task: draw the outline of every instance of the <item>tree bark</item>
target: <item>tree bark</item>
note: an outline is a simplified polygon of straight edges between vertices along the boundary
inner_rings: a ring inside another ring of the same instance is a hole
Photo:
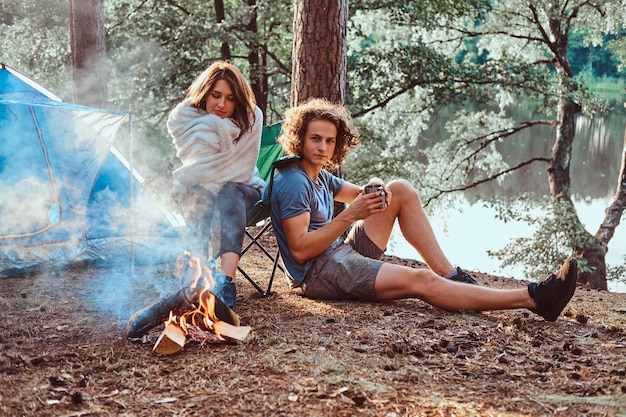
[[[574,103],[565,97],[560,100],[557,113],[556,126],[556,135],[555,142],[552,149],[552,158],[548,172],[548,178],[552,198],[563,198],[570,199],[571,187],[570,172],[569,174],[573,140],[575,136],[575,119],[576,115],[580,110],[580,106]]]
[[[106,63],[106,43],[103,0],[69,0],[71,52],[73,72],[74,101],[78,104],[105,109],[108,105],[108,97]]]
[[[551,196],[554,201],[565,202],[567,209],[565,215],[567,216],[568,226],[564,231],[569,240],[575,256],[582,260],[578,275],[578,281],[581,285],[596,289],[607,289],[606,272],[606,245],[588,232],[578,217],[575,207],[571,198],[569,167],[571,159],[572,145],[575,135],[575,125],[576,115],[580,110],[580,106],[563,95],[558,106],[556,125],[556,139],[552,151],[552,159],[548,170],[548,174]],[[562,92],[566,91],[564,86]]]
[[[223,23],[225,19],[225,10],[223,0],[214,0],[214,6],[216,15],[216,19],[217,23]],[[220,49],[221,56],[222,60],[231,60],[231,54],[229,44],[226,42],[222,42]]]
[[[616,193],[612,203],[605,211],[605,217],[603,222],[596,233],[596,238],[605,244],[607,244],[613,236],[616,228],[619,224],[625,208],[626,206],[626,129],[625,127],[621,166]]]
[[[608,244],[614,234],[615,230],[620,223],[626,204],[626,131],[625,129],[621,166],[616,193],[612,203],[605,211],[605,217],[598,229],[591,244],[584,247],[581,255],[587,262],[590,268],[584,268],[579,275],[578,280],[581,284],[591,287],[589,288],[607,289],[606,272],[606,254],[608,250]]]
[[[247,0],[247,4],[251,12],[250,20],[246,26],[247,31],[250,33],[250,37],[253,41],[247,45],[248,51],[249,76],[251,88],[254,94],[258,106],[265,116],[266,112],[268,93],[268,84],[267,75],[264,69],[266,68],[266,58],[263,54],[263,64],[261,60],[257,19],[258,17],[256,0]]]
[[[345,89],[347,66],[347,47],[346,43],[348,12],[348,0],[335,1],[319,0],[296,0],[294,10],[293,60],[292,75],[291,106],[297,105],[312,97],[322,97],[339,104],[345,104]]]
[[[551,197],[555,202],[565,203],[566,209],[565,215],[568,224],[565,233],[569,240],[569,244],[577,258],[581,259],[578,277],[578,283],[596,289],[607,289],[606,274],[606,244],[587,231],[577,215],[576,209],[571,198],[571,183],[569,170],[572,152],[572,146],[575,136],[576,115],[581,111],[581,106],[569,98],[576,89],[575,83],[571,82],[573,75],[567,54],[568,49],[568,33],[566,28],[562,33],[563,26],[561,19],[550,19],[549,25],[551,37],[546,36],[544,40],[555,56],[554,64],[559,76],[559,92],[561,96],[558,106],[556,122],[556,136],[554,145],[552,149],[552,159],[548,171],[548,175]],[[531,9],[537,12],[531,4]],[[560,16],[555,12],[554,16]]]

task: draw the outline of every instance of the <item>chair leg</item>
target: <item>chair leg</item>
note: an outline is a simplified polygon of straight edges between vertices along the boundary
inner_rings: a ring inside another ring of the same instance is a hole
[[[271,288],[273,284],[273,281],[277,268],[284,272],[283,266],[279,264],[280,250],[277,249],[276,254],[272,255],[258,240],[260,236],[268,230],[271,225],[271,222],[267,222],[257,234],[252,234],[248,229],[244,230],[250,241],[243,249],[241,253],[241,257],[255,244],[273,263],[272,272],[268,282],[268,286],[265,290],[238,265],[237,269],[253,286],[261,295],[262,297],[266,298],[272,295]]]
[[[275,256],[272,271],[272,273],[269,279],[268,286],[268,290],[266,291],[270,291],[275,275],[278,266],[282,271],[283,269],[281,265],[279,265],[280,251],[278,248]]]
[[[260,231],[253,235],[250,231],[246,229],[245,232],[248,237],[250,241],[243,249],[241,253],[241,257],[254,245],[264,253],[270,260],[275,261],[276,256],[271,254],[258,240],[260,236],[268,230],[271,226],[271,222],[268,222]],[[277,267],[283,272],[285,271],[282,265],[278,264],[277,263]]]
[[[276,269],[278,265],[278,261],[279,253],[277,253],[274,262],[273,270],[268,283],[267,289],[261,288],[257,282],[252,278],[239,266],[237,268],[238,270],[250,283],[261,295],[264,298],[269,298],[272,294],[271,289]]]

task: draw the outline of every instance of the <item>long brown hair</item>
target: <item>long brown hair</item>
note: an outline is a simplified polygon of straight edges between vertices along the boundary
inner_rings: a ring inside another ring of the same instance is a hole
[[[249,130],[255,122],[255,116],[254,111],[256,102],[253,92],[240,70],[234,65],[229,62],[223,61],[219,61],[214,63],[210,66],[197,77],[190,86],[186,97],[191,99],[191,105],[197,108],[205,109],[208,95],[213,91],[218,80],[224,80],[228,83],[234,95],[235,105],[235,110],[231,117],[241,130],[243,132]]]
[[[311,121],[322,120],[331,122],[337,128],[337,133],[335,151],[329,162],[324,168],[331,170],[343,164],[348,155],[350,149],[356,147],[359,142],[359,135],[352,125],[350,116],[343,106],[332,103],[325,99],[319,98],[314,98],[286,111],[282,126],[281,134],[278,140],[287,154],[301,157],[304,139],[308,125]]]

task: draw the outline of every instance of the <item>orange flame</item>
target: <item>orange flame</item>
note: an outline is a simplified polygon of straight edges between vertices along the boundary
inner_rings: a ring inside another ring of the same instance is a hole
[[[184,255],[178,258],[176,272],[182,287],[184,285],[185,273],[191,268],[192,273],[191,284],[189,286],[195,288],[202,287],[198,297],[198,306],[193,310],[185,312],[178,317],[171,312],[166,324],[175,323],[179,325],[186,335],[189,335],[192,326],[202,330],[210,330],[214,332],[217,337],[224,340],[212,324],[220,320],[215,315],[215,295],[210,291],[213,287],[215,283],[211,270],[207,267],[202,265],[199,257],[192,257],[188,251],[185,251]]]
[[[199,258],[191,256],[190,252],[185,251],[183,255],[178,257],[175,274],[178,278],[181,286],[186,286],[183,281],[186,277],[186,273],[190,268],[193,272],[190,287],[194,287],[201,285],[209,289],[213,287],[215,283],[210,269],[205,266],[202,266]]]

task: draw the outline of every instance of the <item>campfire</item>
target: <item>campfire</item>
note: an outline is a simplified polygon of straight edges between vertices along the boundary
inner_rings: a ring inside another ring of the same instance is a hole
[[[139,338],[156,326],[163,323],[165,327],[152,349],[155,353],[168,355],[180,352],[188,341],[192,341],[201,345],[208,343],[218,343],[226,341],[246,342],[253,337],[251,328],[247,326],[240,326],[240,320],[236,313],[231,309],[212,291],[216,285],[212,268],[203,266],[199,258],[191,256],[188,251],[178,259],[175,275],[179,278],[180,290],[154,303],[135,313],[129,320],[129,328],[128,337],[133,338]]]

